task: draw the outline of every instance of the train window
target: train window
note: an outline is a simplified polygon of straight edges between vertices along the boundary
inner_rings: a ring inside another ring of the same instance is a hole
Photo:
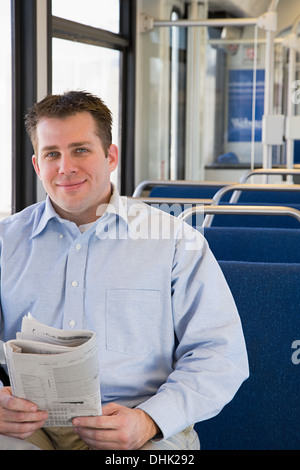
[[[72,89],[84,89],[102,98],[113,113],[113,142],[121,149],[121,135],[122,135],[120,111],[126,108],[122,84],[122,75],[128,64],[128,52],[129,44],[127,27],[128,15],[130,4],[124,1],[122,3],[118,0],[86,0],[83,9],[81,0],[52,0],[52,93],[60,93]],[[112,174],[112,180],[121,190],[121,160],[118,167]]]
[[[98,28],[105,29],[118,34],[120,30],[120,0],[85,0],[84,5],[83,5],[81,0],[52,0],[52,15],[81,23]]]
[[[111,110],[113,114],[113,142],[119,146],[119,107],[120,85],[120,70],[121,52],[117,50],[61,39],[53,38],[52,49],[52,89],[53,93],[61,93],[69,89],[83,89],[100,96]],[[118,186],[118,172],[116,169],[112,176],[112,181]]]
[[[12,79],[11,74],[11,23],[10,0],[1,0],[0,5],[0,43],[6,47],[0,47],[0,60],[1,64],[0,85],[0,117],[2,136],[2,148],[0,160],[0,218],[10,215],[12,206],[11,197],[11,175],[12,163],[11,156],[12,152],[11,145],[12,124],[11,97],[11,83]]]

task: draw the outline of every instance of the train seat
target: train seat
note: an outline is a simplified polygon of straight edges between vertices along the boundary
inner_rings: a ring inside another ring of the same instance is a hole
[[[199,435],[202,450],[299,450],[300,435],[299,404],[300,371],[294,346],[296,340],[299,340],[300,322],[299,308],[300,302],[300,265],[281,263],[252,263],[233,261],[221,261],[220,265],[230,287],[241,317],[249,356],[250,376],[242,385],[234,399],[214,418],[196,424],[195,428]]]
[[[288,216],[280,216],[276,217],[273,215],[266,215],[262,216],[260,215],[238,214],[233,214],[227,215],[224,214],[220,215],[214,215],[211,226],[216,227],[254,227],[277,228],[293,228],[299,229],[300,227],[299,221],[292,217]],[[300,204],[281,204],[281,206],[290,207],[300,211]],[[271,206],[275,207],[275,204],[270,204],[272,203],[265,204],[261,202],[258,202],[254,205],[259,206]],[[238,203],[234,204],[230,204],[233,206],[246,205],[252,205],[249,203]],[[227,203],[225,201],[220,203],[220,206]]]
[[[239,198],[239,203],[245,203],[247,202],[253,204],[261,203],[264,204],[273,203],[279,205],[296,204],[300,204],[300,197],[299,192],[287,191],[278,192],[274,191],[242,191]]]
[[[300,263],[300,231],[299,229],[242,227],[206,227],[204,230],[204,235],[208,242],[213,253],[217,260],[238,261],[267,262]]]
[[[220,188],[225,185],[201,185],[200,182],[198,186],[184,185],[156,186],[151,189],[149,195],[150,197],[181,198],[212,198]],[[229,201],[231,195],[229,193],[224,196],[223,201]]]

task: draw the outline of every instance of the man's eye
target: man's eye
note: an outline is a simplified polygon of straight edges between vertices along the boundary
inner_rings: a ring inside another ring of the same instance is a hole
[[[58,152],[50,152],[46,154],[45,157],[48,158],[56,158],[58,156]]]
[[[79,154],[84,153],[88,152],[88,149],[84,148],[78,148],[77,150],[76,148],[76,153],[81,153]]]

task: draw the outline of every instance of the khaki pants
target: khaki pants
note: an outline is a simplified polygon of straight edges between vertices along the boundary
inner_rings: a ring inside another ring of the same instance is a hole
[[[88,446],[74,433],[73,428],[65,427],[60,428],[43,428],[35,432],[27,441],[33,444],[43,450],[89,450]],[[199,450],[200,446],[198,437],[192,426],[191,426],[168,439],[158,441],[150,440],[139,450]]]
[[[74,432],[72,427],[50,427],[48,428],[42,428],[38,430],[30,437],[26,441],[31,443],[43,450],[89,450],[87,445],[80,439],[78,435]]]

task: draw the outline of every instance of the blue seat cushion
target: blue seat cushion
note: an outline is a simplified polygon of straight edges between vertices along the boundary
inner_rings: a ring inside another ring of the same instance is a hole
[[[200,436],[201,448],[209,450],[299,450],[300,434],[300,407],[299,400],[300,378],[300,366],[292,362],[292,356],[295,352],[292,348],[293,341],[300,339],[300,268],[300,264],[253,263],[222,261],[220,265],[232,291],[241,317],[249,357],[250,377],[244,382],[234,398],[216,417],[196,424],[195,428]]]

